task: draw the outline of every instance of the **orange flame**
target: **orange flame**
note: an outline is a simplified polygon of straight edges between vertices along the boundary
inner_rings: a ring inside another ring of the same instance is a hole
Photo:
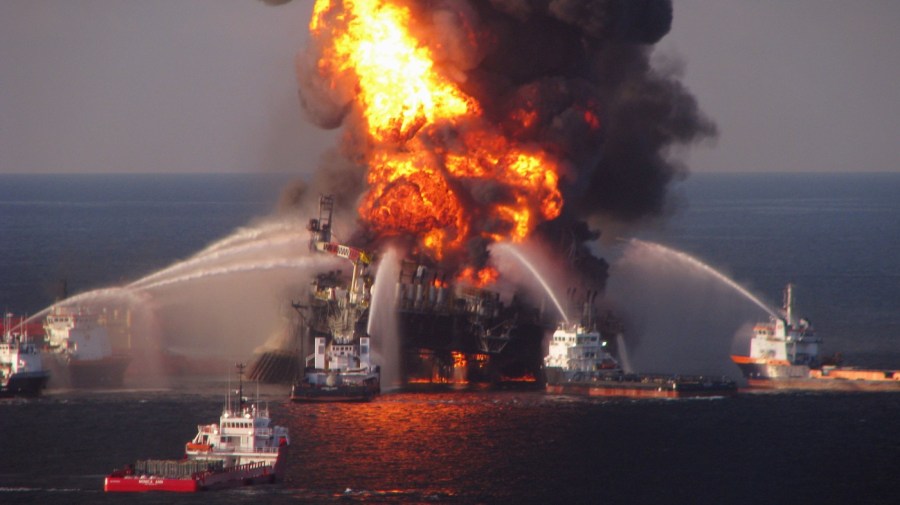
[[[479,288],[491,285],[499,278],[499,272],[495,269],[491,267],[485,267],[476,271],[473,267],[465,267],[460,273],[457,280],[462,282],[467,283]]]
[[[359,205],[359,215],[371,230],[382,236],[409,234],[417,237],[420,245],[440,261],[448,251],[459,251],[468,238],[480,237],[492,241],[522,241],[540,222],[558,217],[562,209],[557,162],[541,150],[503,137],[499,128],[484,119],[481,106],[438,65],[430,48],[413,34],[423,33],[424,26],[417,24],[411,8],[383,0],[317,0],[309,27],[314,36],[325,41],[317,71],[332,78],[332,85],[355,89],[354,109],[360,114],[369,146],[363,162],[368,166],[368,191]],[[501,187],[493,201],[486,202],[469,193],[474,186],[488,183]],[[536,113],[523,111],[520,120],[528,127],[536,118]]]

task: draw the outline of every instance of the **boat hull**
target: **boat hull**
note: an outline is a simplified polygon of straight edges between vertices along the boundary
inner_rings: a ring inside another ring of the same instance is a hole
[[[900,370],[878,370],[836,367],[810,368],[806,366],[794,365],[740,356],[732,356],[732,360],[738,365],[747,381],[749,389],[780,390],[820,390],[843,391],[887,391],[900,392]]]
[[[201,490],[196,480],[191,478],[167,478],[155,476],[106,476],[104,483],[104,492],[145,492],[156,491],[179,492],[195,492]]]
[[[0,398],[17,396],[24,397],[35,397],[40,395],[42,391],[46,386],[50,375],[44,370],[39,372],[20,372],[13,374],[8,378],[7,382],[0,387]]]
[[[275,483],[281,478],[276,469],[277,465],[260,465],[245,465],[215,472],[206,472],[182,478],[177,478],[149,475],[110,475],[105,478],[104,485],[104,492],[148,492],[157,491],[186,493],[221,489],[244,486]]]
[[[356,372],[329,372],[317,370],[308,372],[304,378],[293,385],[290,398],[294,402],[365,402],[371,400],[380,393],[380,377],[378,373]]]
[[[658,388],[618,387],[601,385],[575,384],[546,385],[546,392],[550,394],[602,397],[647,398],[688,398],[734,396],[737,390],[723,389],[719,390],[687,391]]]
[[[549,379],[546,384],[546,392],[550,394],[572,395],[598,397],[657,398],[688,398],[733,396],[738,392],[736,383],[726,378],[710,378],[699,376],[674,376],[643,374],[597,375],[584,374],[580,377],[574,377],[568,380],[559,380]]]
[[[124,375],[131,361],[131,357],[123,354],[115,354],[104,358],[92,360],[84,360],[76,359],[57,353],[46,353],[44,362],[50,368],[52,379],[50,383],[50,387],[67,387],[83,389],[102,388],[121,388],[124,381]]]
[[[321,402],[365,402],[370,401],[381,392],[378,384],[353,385],[347,384],[337,386],[317,385],[313,385],[306,383],[301,383],[293,386],[290,398],[291,401],[300,403]]]
[[[69,374],[72,386],[78,388],[101,388],[122,387],[124,374],[130,362],[130,357],[123,355],[115,355],[96,360],[69,360]]]
[[[768,390],[812,390],[837,391],[882,392],[900,392],[900,381],[873,381],[842,379],[747,379],[749,389]]]

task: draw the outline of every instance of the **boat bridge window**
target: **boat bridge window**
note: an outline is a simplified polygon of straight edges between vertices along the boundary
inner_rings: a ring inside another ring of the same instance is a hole
[[[246,422],[240,421],[242,422],[233,421],[235,422],[225,422],[222,427],[229,428],[252,428],[253,426],[252,422]]]

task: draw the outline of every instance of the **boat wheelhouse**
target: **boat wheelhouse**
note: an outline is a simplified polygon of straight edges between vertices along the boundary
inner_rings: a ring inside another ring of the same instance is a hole
[[[290,440],[288,428],[272,424],[268,408],[260,405],[259,401],[251,403],[244,400],[241,380],[235,401],[229,394],[218,422],[199,426],[195,437],[185,445],[185,458],[178,460],[140,460],[122,470],[116,470],[106,477],[103,489],[108,492],[128,492],[161,491],[190,492],[276,482],[283,477]],[[239,365],[239,374],[243,375],[243,365]]]

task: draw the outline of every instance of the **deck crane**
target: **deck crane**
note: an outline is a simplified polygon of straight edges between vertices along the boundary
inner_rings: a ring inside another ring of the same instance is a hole
[[[364,290],[359,284],[361,277],[362,269],[372,263],[373,259],[371,254],[360,249],[337,243],[331,241],[331,223],[334,205],[334,195],[321,195],[320,200],[319,218],[310,220],[307,228],[310,232],[310,250],[323,252],[347,259],[354,265],[349,289],[350,303],[355,304],[366,301]]]

